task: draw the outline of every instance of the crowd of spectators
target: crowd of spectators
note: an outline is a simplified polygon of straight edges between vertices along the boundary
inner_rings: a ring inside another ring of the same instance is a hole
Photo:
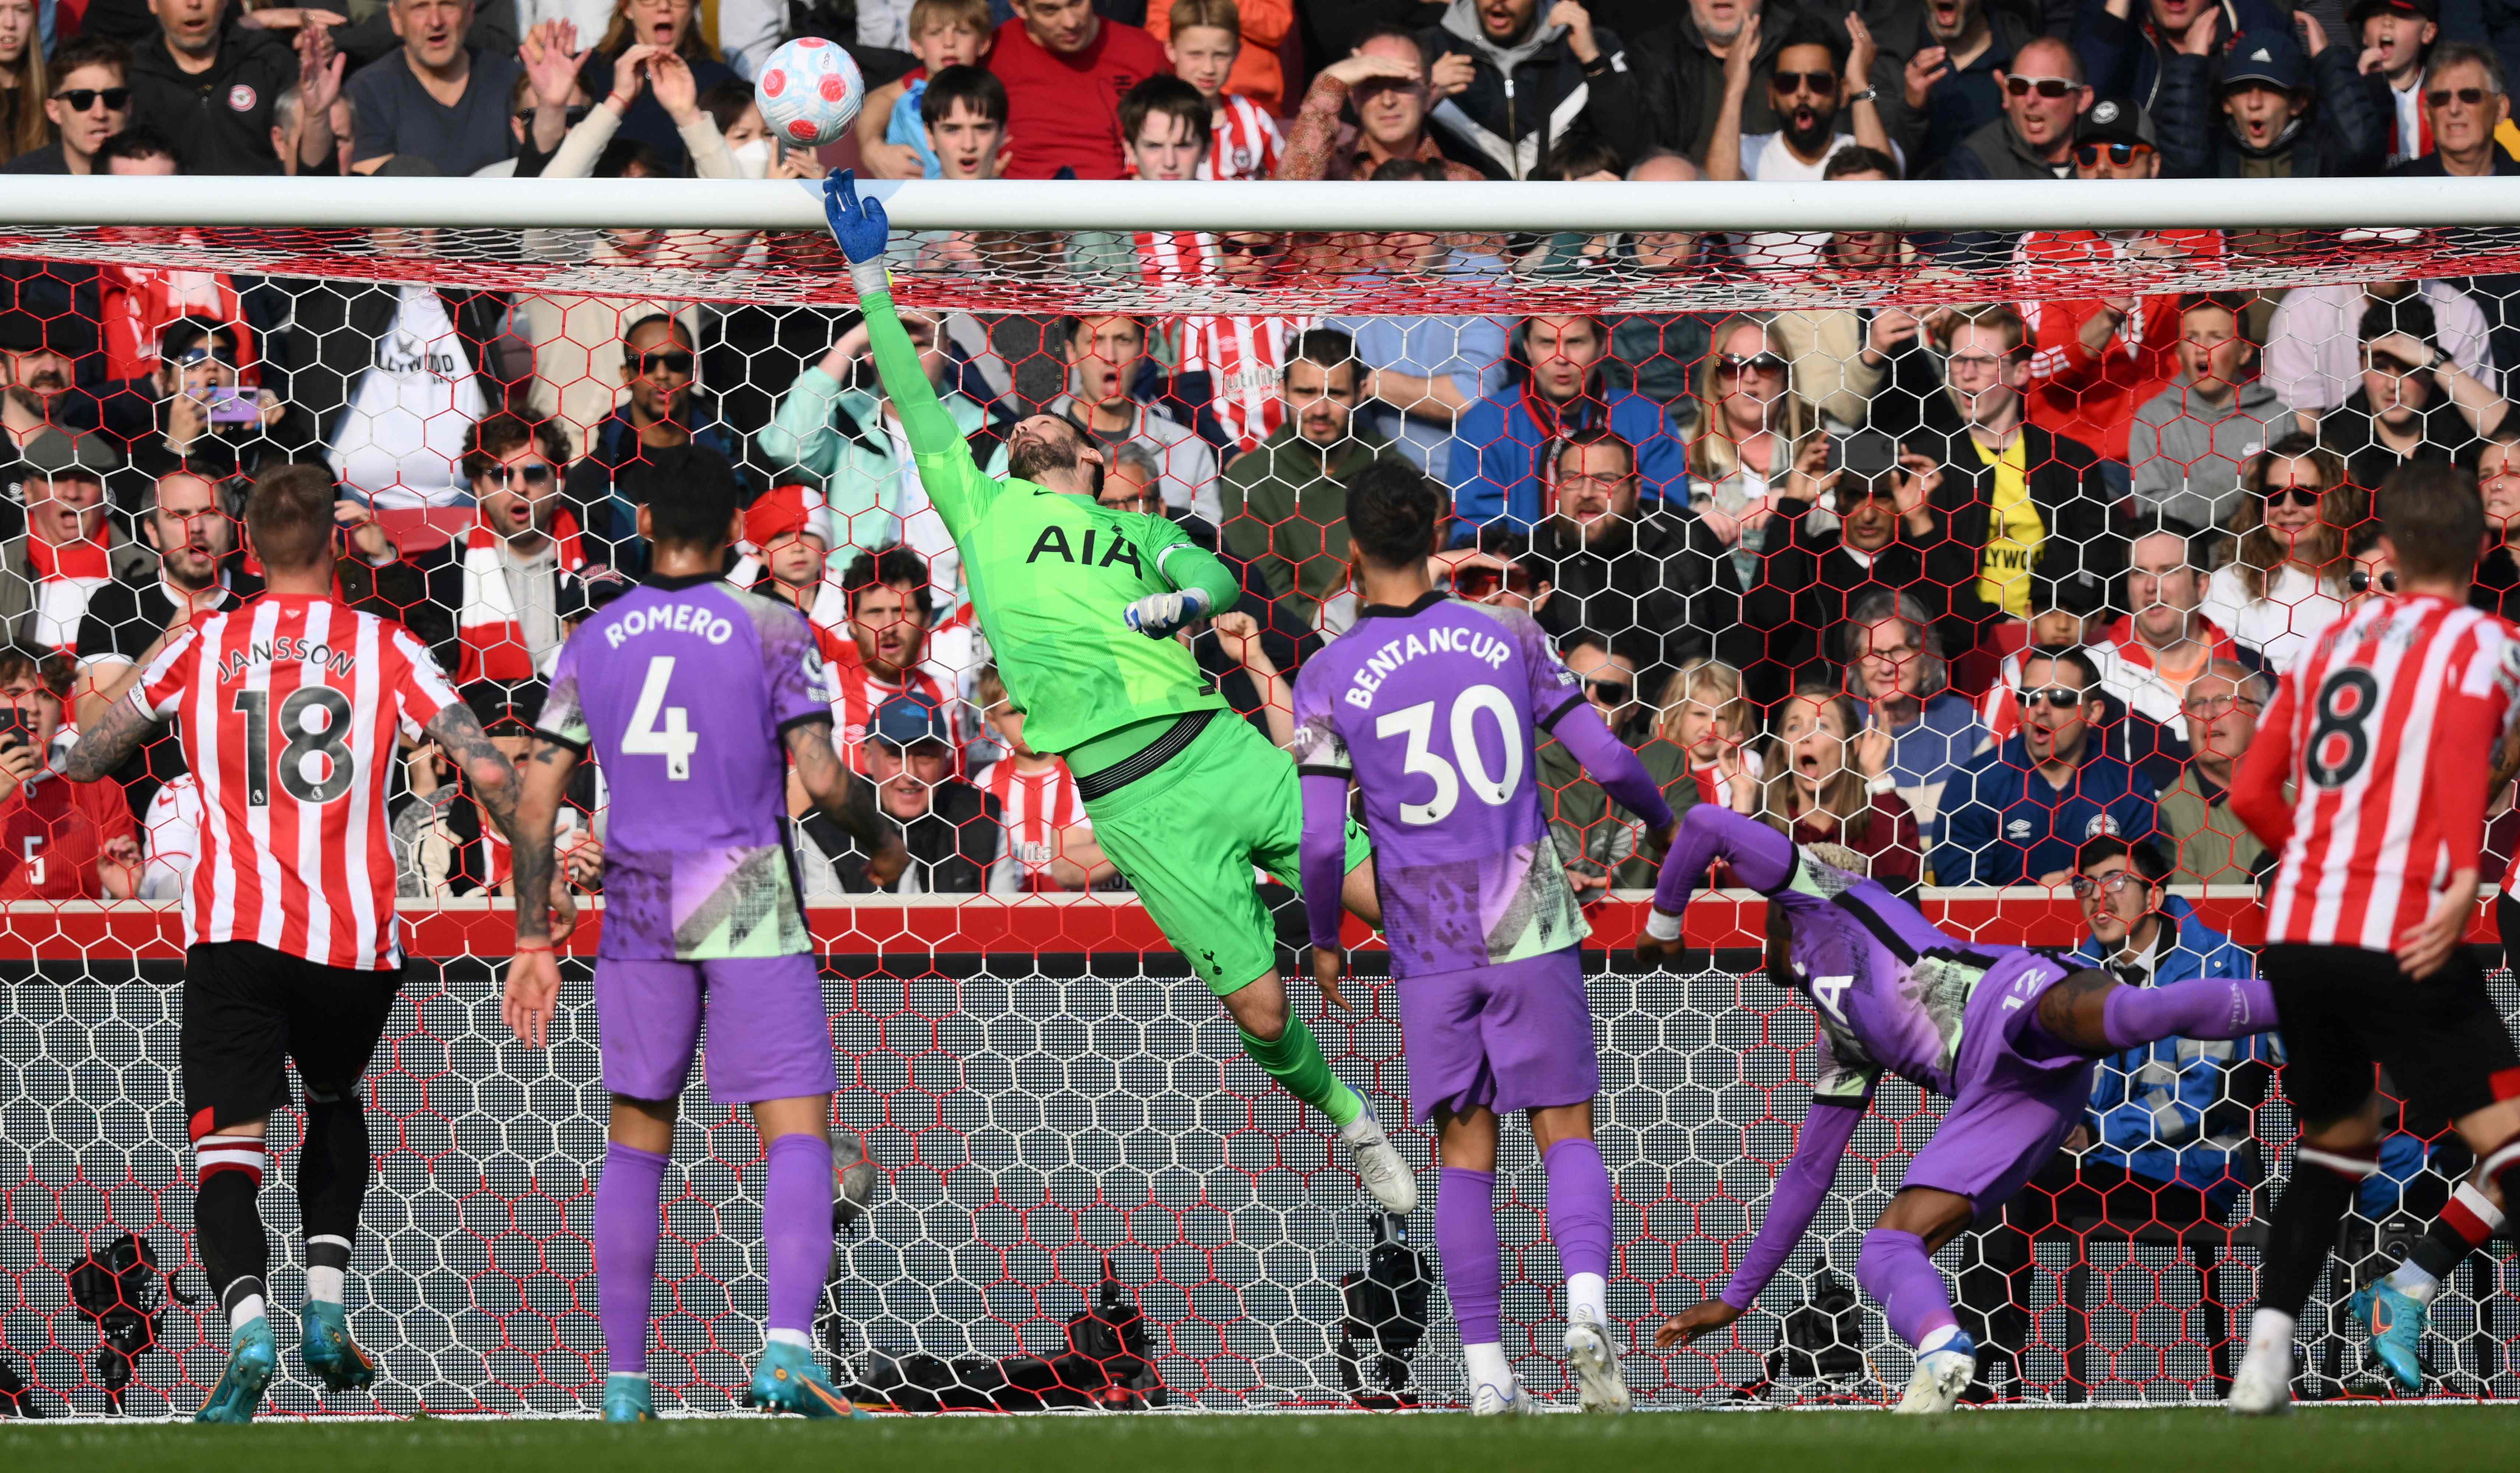
[[[1530,612],[1681,801],[1720,801],[1854,852],[1897,883],[2066,885],[2093,835],[2157,839],[2176,882],[2247,882],[2269,862],[2223,804],[2277,671],[2388,574],[2368,564],[2370,495],[2397,465],[2444,459],[2475,470],[2498,529],[2520,512],[2520,432],[2502,391],[2520,357],[2520,277],[2344,282],[2248,293],[2178,290],[2176,265],[2276,247],[2247,233],[2076,231],[1927,238],[1887,230],[1725,237],[1679,229],[1612,234],[919,233],[919,268],[1200,282],[1231,311],[906,314],[922,365],[985,470],[1004,473],[1008,425],[1036,409],[1069,416],[1104,454],[1104,503],[1171,517],[1244,577],[1243,606],[1192,644],[1227,698],[1266,728],[1303,658],[1353,621],[1343,507],[1355,476],[1409,472],[1450,487],[1456,514],[1436,570],[1455,596]],[[873,86],[847,149],[879,178],[1437,181],[1801,182],[2504,174],[2520,167],[2504,76],[2520,28],[2418,0],[2285,8],[2269,0],[863,0],[843,34],[827,9],[739,0],[370,0],[338,12],[227,0],[0,4],[0,129],[10,173],[814,178],[826,162],[770,136],[745,80],[782,38],[814,30],[850,47]],[[242,482],[290,460],[323,463],[340,483],[342,596],[408,621],[484,710],[520,724],[565,631],[644,567],[638,510],[659,484],[722,469],[749,501],[739,579],[804,611],[823,639],[844,748],[918,843],[910,889],[1064,889],[1110,882],[1057,758],[1023,747],[945,535],[850,314],[424,284],[436,232],[373,231],[382,281],[316,282],[138,265],[0,261],[0,644],[72,657],[59,724],[93,718],[174,629],[255,591],[231,521]],[[1954,273],[2145,268],[2139,293],[1765,312],[1503,310],[1510,290],[1452,296],[1445,315],[1271,313],[1274,283],[1333,270],[1368,303],[1421,283],[1714,282],[1766,272],[1841,277],[1940,262]],[[411,763],[408,873],[422,893],[501,881],[495,835],[425,753]],[[744,231],[528,232],[525,251],[604,267],[730,265],[781,248]],[[1591,885],[1646,873],[1629,819],[1564,763],[1543,763],[1568,861]],[[169,742],[123,775],[128,810],[176,824],[189,787]],[[2500,539],[2480,565],[2480,604],[2520,612],[2520,564]],[[863,886],[843,834],[803,825],[832,894]],[[572,851],[600,877],[600,798],[589,792]]]

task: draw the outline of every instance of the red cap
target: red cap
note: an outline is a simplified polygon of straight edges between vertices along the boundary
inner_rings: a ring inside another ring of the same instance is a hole
[[[799,532],[809,532],[828,541],[830,536],[822,518],[826,504],[819,490],[800,484],[790,484],[772,489],[752,504],[744,513],[744,538],[754,547],[761,550]]]

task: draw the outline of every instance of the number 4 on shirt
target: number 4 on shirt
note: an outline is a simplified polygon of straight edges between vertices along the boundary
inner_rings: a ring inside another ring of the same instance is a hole
[[[620,748],[626,754],[661,755],[666,759],[668,780],[685,781],[690,776],[690,760],[698,744],[698,736],[688,725],[686,707],[663,705],[677,657],[662,654],[652,659]],[[656,725],[661,714],[663,726]]]

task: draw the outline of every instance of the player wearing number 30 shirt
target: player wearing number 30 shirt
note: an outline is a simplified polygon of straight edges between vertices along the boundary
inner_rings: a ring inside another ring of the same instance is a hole
[[[372,1154],[358,1087],[395,1001],[402,968],[384,799],[402,730],[425,730],[462,765],[468,787],[513,839],[516,776],[421,645],[401,627],[333,601],[334,486],[323,470],[295,465],[268,474],[252,491],[245,516],[269,591],[238,609],[200,616],[147,663],[137,685],[82,736],[67,768],[80,781],[112,772],[164,722],[175,721],[204,806],[186,907],[187,951],[179,1049],[188,1124],[198,1169],[196,1223],[201,1262],[231,1321],[231,1356],[197,1421],[248,1421],[278,1364],[266,1310],[269,1246],[255,1201],[267,1161],[266,1119],[291,1101],[286,1064],[293,1059],[304,1088],[305,1130],[296,1183],[308,1271],[301,1342],[307,1368],[335,1391],[370,1385],[375,1366],[350,1339],[342,1296]]]
[[[1547,1212],[1568,1284],[1566,1348],[1587,1410],[1625,1411],[1629,1403],[1603,1303],[1613,1226],[1611,1190],[1590,1120],[1599,1073],[1578,945],[1588,931],[1554,850],[1535,781],[1534,728],[1552,731],[1650,829],[1667,830],[1672,817],[1654,781],[1606,726],[1530,616],[1452,600],[1433,589],[1425,568],[1446,505],[1443,494],[1409,465],[1382,461],[1358,472],[1348,485],[1347,525],[1364,605],[1353,630],[1305,663],[1292,698],[1304,818],[1300,856],[1317,973],[1336,979],[1349,788],[1359,788],[1379,858],[1377,878],[1416,1111],[1441,1129],[1443,1166],[1435,1228],[1447,1287],[1462,1332],[1474,1413],[1529,1410],[1502,1349],[1494,1171],[1499,1114],[1528,1110],[1548,1177]]]

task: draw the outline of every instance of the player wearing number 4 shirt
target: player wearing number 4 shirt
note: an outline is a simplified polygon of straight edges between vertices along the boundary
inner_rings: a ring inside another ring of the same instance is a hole
[[[1495,1414],[1534,1409],[1509,1368],[1500,1336],[1500,1254],[1493,1200],[1499,1114],[1526,1109],[1548,1175],[1548,1218],[1568,1282],[1566,1350],[1588,1411],[1624,1412],[1630,1404],[1604,1301],[1613,1225],[1611,1190],[1590,1119],[1600,1079],[1578,945],[1587,932],[1537,794],[1533,730],[1551,730],[1613,795],[1659,833],[1673,822],[1655,781],[1609,731],[1530,616],[1452,600],[1434,590],[1426,570],[1448,502],[1415,467],[1386,460],[1361,469],[1348,485],[1347,517],[1355,576],[1366,600],[1353,630],[1305,664],[1292,694],[1304,813],[1302,870],[1317,978],[1333,993],[1342,967],[1338,891],[1351,782],[1359,789],[1378,852],[1377,874],[1416,1111],[1439,1124],[1443,1164],[1435,1226],[1448,1294],[1461,1326],[1474,1413]]]
[[[2520,1056],[2463,935],[2476,911],[2479,855],[2488,801],[2513,776],[2520,693],[2520,638],[2500,619],[2465,606],[2485,521],[2473,476],[2446,463],[2409,463],[2391,474],[2376,495],[2382,553],[2396,564],[2400,597],[2368,602],[2320,635],[2284,678],[2232,782],[2232,809],[2278,857],[2262,963],[2285,1022],[2284,1090],[2304,1127],[2294,1171],[2272,1216],[2260,1302],[2228,1405],[2238,1413],[2288,1411],[2295,1319],[2322,1272],[2339,1220],[2363,1179],[2376,1172],[2380,1114],[2372,1065],[2384,1065],[2421,1117],[2450,1120],[2478,1158],[2475,1181],[2498,1186],[2506,1204],[2520,1191]],[[2411,1352],[2424,1310],[2393,1278],[2364,1303],[2401,1380],[2417,1379]],[[2474,1211],[2463,1217],[2481,1245],[2489,1224]]]
[[[553,895],[567,921],[565,891],[552,885],[554,821],[574,764],[595,752],[610,791],[604,915],[594,986],[605,1084],[612,1095],[608,1149],[594,1207],[600,1317],[609,1358],[604,1414],[612,1421],[653,1417],[646,1367],[662,1185],[679,1096],[706,1026],[705,1075],[713,1100],[748,1103],[764,1146],[768,1343],[750,1389],[756,1404],[816,1418],[855,1415],[815,1365],[809,1336],[830,1260],[832,1176],[830,1114],[836,1077],[827,1010],[787,839],[786,775],[791,757],[806,792],[875,855],[868,870],[887,883],[907,861],[898,839],[880,834],[870,786],[843,768],[833,750],[828,683],[814,629],[789,603],[738,590],[720,576],[740,527],[738,487],[723,461],[702,451],[651,453],[657,492],[638,512],[638,534],[652,547],[650,576],[580,626],[561,651],[518,799],[518,895]],[[540,907],[519,903],[518,951],[506,987],[506,1017],[523,1042],[541,1045],[560,983],[549,917]]]
[[[1689,810],[1665,860],[1638,957],[1654,964],[1678,950],[1686,905],[1715,860],[1727,861],[1736,881],[1768,897],[1768,980],[1808,1000],[1817,1025],[1811,1105],[1754,1239],[1720,1295],[1668,1319],[1656,1339],[1665,1348],[1732,1323],[1789,1259],[1822,1203],[1881,1075],[1892,1073],[1953,1101],[1946,1115],[1909,1164],[1899,1190],[1863,1241],[1858,1279],[1918,1358],[1899,1412],[1946,1412],[1977,1373],[1974,1345],[1958,1326],[1932,1254],[2019,1190],[2086,1115],[2096,1058],[2170,1037],[2223,1041],[2271,1028],[2277,1013],[2266,984],[2255,979],[2205,978],[2137,989],[2024,949],[1972,945],[1933,926],[1915,908],[1851,869],[1861,858],[1834,846],[1797,846],[1771,826],[1714,805]]]
[[[248,501],[247,531],[265,570],[268,592],[243,607],[201,615],[149,664],[127,697],[111,706],[71,751],[66,771],[82,782],[115,771],[161,723],[179,718],[183,752],[204,803],[185,912],[187,951],[179,1047],[184,1099],[198,1171],[196,1220],[201,1263],[231,1321],[230,1359],[196,1420],[249,1421],[278,1363],[266,1309],[269,1249],[255,1200],[267,1163],[267,1117],[290,1100],[286,1064],[294,1061],[306,1094],[297,1194],[306,1240],[308,1301],[301,1315],[305,1367],[337,1392],[371,1384],[375,1365],[349,1337],[342,1294],[372,1155],[358,1086],[396,998],[402,964],[384,798],[403,729],[424,730],[460,762],[470,790],[513,838],[516,775],[419,643],[400,626],[333,602],[334,485],[322,469],[292,465],[262,478]]]

